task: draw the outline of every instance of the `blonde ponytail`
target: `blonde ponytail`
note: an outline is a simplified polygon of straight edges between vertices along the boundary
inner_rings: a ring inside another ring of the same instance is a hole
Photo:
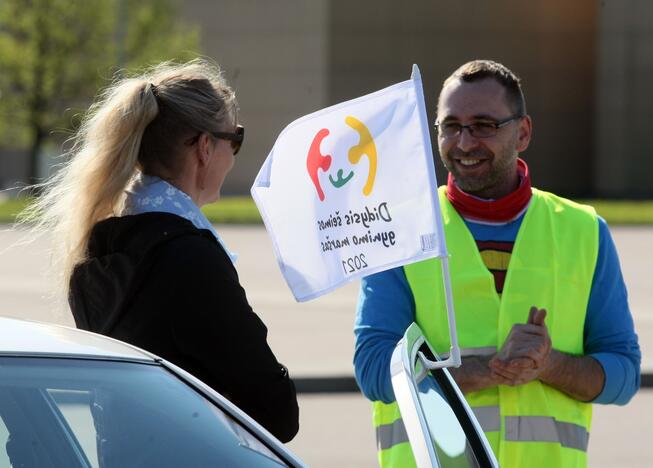
[[[69,160],[50,180],[41,186],[43,193],[19,218],[20,223],[35,222],[34,231],[49,232],[53,238],[53,265],[63,281],[67,281],[75,265],[85,259],[88,237],[93,226],[100,220],[119,213],[124,199],[124,190],[135,174],[141,140],[146,126],[157,116],[158,106],[150,84],[142,80],[128,79],[107,89],[98,101],[91,107],[74,140],[73,148],[67,156]]]
[[[234,94],[224,81],[217,66],[203,60],[196,60],[185,64],[163,63],[140,77],[121,79],[105,90],[91,107],[73,141],[72,150],[66,155],[67,161],[52,178],[40,186],[42,195],[19,216],[18,224],[30,224],[32,233],[48,232],[52,237],[53,269],[60,281],[58,290],[67,292],[69,279],[75,266],[87,258],[88,241],[93,225],[108,217],[120,215],[124,205],[125,191],[139,168],[154,164],[174,169],[176,151],[181,135],[193,131],[217,131],[226,121],[234,119],[236,102]]]

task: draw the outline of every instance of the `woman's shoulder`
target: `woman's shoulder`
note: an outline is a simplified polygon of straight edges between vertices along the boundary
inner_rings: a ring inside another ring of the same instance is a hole
[[[134,258],[142,258],[154,254],[158,257],[164,256],[170,261],[185,261],[189,260],[215,262],[216,258],[221,257],[221,249],[215,238],[210,231],[196,228],[190,221],[174,214],[158,212],[147,213],[108,218],[96,224],[92,231],[89,241],[89,256],[97,257],[116,252],[122,252]]]
[[[153,239],[173,233],[191,232],[196,229],[191,222],[177,215],[161,212],[150,212],[141,214],[110,217],[95,224],[91,231],[90,241],[109,242],[118,246],[127,246],[133,243],[147,243],[148,239]]]
[[[191,225],[191,229],[170,231],[164,234],[156,253],[159,260],[159,264],[163,263],[169,267],[182,271],[188,270],[213,272],[220,271],[235,271],[230,258],[211,232],[204,229],[199,229]]]
[[[151,235],[159,232],[163,233],[167,231],[187,231],[198,230],[190,221],[175,214],[164,212],[148,212],[146,213],[111,217],[97,223],[93,228],[92,235],[105,234],[110,234],[115,237],[118,235],[132,236],[136,235],[137,237]]]

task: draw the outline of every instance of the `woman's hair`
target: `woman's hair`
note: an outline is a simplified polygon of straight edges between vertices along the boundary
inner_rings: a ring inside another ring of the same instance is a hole
[[[125,198],[125,191],[139,169],[146,173],[175,172],[182,167],[180,150],[186,140],[201,132],[223,131],[227,125],[235,123],[236,105],[235,95],[225,82],[217,65],[201,58],[184,64],[166,62],[156,66],[141,75],[118,79],[101,93],[84,118],[79,130],[72,139],[72,150],[66,154],[67,160],[51,179],[40,185],[41,195],[19,218],[20,223],[34,223],[33,231],[50,233],[53,237],[53,265],[65,289],[75,266],[86,259],[88,241],[92,228],[97,222],[109,217],[121,214]]]

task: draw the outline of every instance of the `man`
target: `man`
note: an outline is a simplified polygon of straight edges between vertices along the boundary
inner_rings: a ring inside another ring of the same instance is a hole
[[[472,407],[502,467],[586,466],[592,403],[625,405],[639,388],[640,353],[616,251],[606,224],[592,209],[531,187],[527,164],[517,156],[529,146],[533,128],[518,78],[502,64],[480,60],[466,63],[445,80],[439,97],[436,127],[441,158],[449,172],[448,185],[438,190],[449,251],[462,366],[450,371]],[[380,464],[384,466],[411,466],[413,460],[391,386],[389,366],[392,350],[412,321],[416,321],[438,353],[446,353],[450,347],[440,268],[436,258],[366,277],[362,282],[355,330],[356,344],[354,361],[357,379],[365,395],[373,401]]]

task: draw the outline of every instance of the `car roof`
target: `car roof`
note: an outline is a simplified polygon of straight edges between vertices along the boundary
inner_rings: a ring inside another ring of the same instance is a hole
[[[0,356],[31,356],[66,357],[104,359],[154,362],[157,358],[152,354],[123,342],[97,334],[63,326],[0,316]]]

